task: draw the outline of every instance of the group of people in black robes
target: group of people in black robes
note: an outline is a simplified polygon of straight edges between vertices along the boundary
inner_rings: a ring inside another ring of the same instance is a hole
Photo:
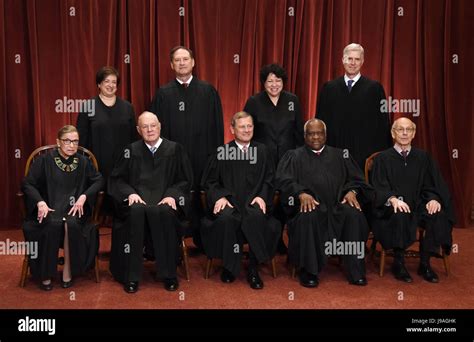
[[[223,145],[224,132],[220,97],[213,86],[193,76],[194,58],[191,49],[181,46],[171,49],[170,65],[177,78],[158,89],[148,112],[140,114],[136,128],[133,107],[115,95],[120,78],[116,69],[105,67],[98,71],[96,81],[99,91],[94,112],[78,115],[78,131],[59,132],[58,151],[35,162],[23,185],[31,209],[25,228],[26,239],[43,242],[40,260],[30,262],[34,275],[40,276],[42,289],[49,289],[56,265],[53,259],[61,240],[72,250],[79,250],[75,243],[82,244],[80,258],[70,257],[72,271],[63,273],[63,288],[71,285],[71,276],[90,267],[91,256],[97,253],[97,239],[87,222],[90,217],[83,208],[93,205],[94,195],[103,185],[102,176],[88,166],[71,188],[62,187],[77,196],[77,203],[69,205],[40,200],[51,195],[38,185],[53,174],[37,172],[47,161],[79,175],[79,167],[67,167],[68,163],[88,164],[73,151],[79,139],[98,156],[100,170],[108,181],[106,193],[115,207],[110,268],[115,279],[123,283],[125,292],[133,293],[138,290],[143,268],[143,247],[149,249],[156,260],[156,279],[164,282],[166,290],[175,291],[179,285],[176,273],[179,256],[178,246],[181,238],[190,232],[183,231],[183,220],[192,217],[194,242],[211,258],[221,258],[223,262],[222,281],[231,284],[240,272],[243,246],[248,243],[249,255],[247,279],[252,290],[264,287],[257,265],[272,259],[277,249],[286,249],[281,234],[283,224],[288,223],[288,261],[298,269],[301,286],[316,287],[319,282],[318,276],[331,255],[341,255],[349,284],[367,285],[363,255],[370,224],[378,241],[387,249],[393,248],[396,255],[392,270],[397,280],[412,281],[404,264],[404,251],[414,240],[414,231],[418,225],[425,229],[419,274],[432,283],[439,280],[429,263],[430,257],[441,245],[448,254],[451,246],[451,229],[454,219],[448,191],[436,166],[427,154],[411,147],[416,126],[407,119],[396,120],[390,130],[388,114],[380,111],[380,102],[385,96],[381,85],[360,75],[364,50],[359,44],[350,44],[343,51],[344,76],[323,86],[318,102],[318,119],[309,120],[303,127],[301,109],[297,96],[282,90],[287,73],[277,64],[263,66],[260,77],[264,91],[249,98],[243,112],[235,113],[230,128],[235,140]],[[376,159],[370,185],[365,182],[361,168],[369,154],[385,149]],[[203,208],[196,198],[201,189],[205,191],[207,202]],[[72,244],[70,236],[82,231],[82,239]],[[280,192],[280,204],[273,209],[275,190]],[[68,173],[60,174],[61,184],[71,177]],[[66,155],[61,146],[63,139],[70,148]],[[51,166],[42,172],[56,172],[60,172]],[[73,224],[81,213],[81,226]],[[396,144],[390,148],[390,132]],[[136,129],[142,139],[136,141]]]

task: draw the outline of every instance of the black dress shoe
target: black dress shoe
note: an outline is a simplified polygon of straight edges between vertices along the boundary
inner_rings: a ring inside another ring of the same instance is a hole
[[[314,288],[318,286],[319,285],[319,281],[317,275],[311,274],[304,270],[301,270],[299,275],[300,283],[302,286],[310,288]]]
[[[411,277],[403,263],[400,263],[394,262],[392,266],[392,272],[394,275],[396,279],[407,283],[412,283],[413,281],[412,277]]]
[[[221,281],[225,283],[231,283],[235,281],[235,277],[231,272],[224,268],[221,274]]]
[[[264,285],[264,284],[260,277],[259,276],[258,271],[255,269],[253,269],[248,271],[247,280],[250,285],[251,288],[256,290],[263,289]]]
[[[72,278],[70,281],[64,282],[66,281],[61,281],[61,287],[64,288],[68,288],[72,286],[73,284]]]
[[[366,278],[364,277],[361,278],[355,281],[350,281],[351,286],[352,285],[361,286],[366,286],[368,283]]]
[[[164,286],[167,291],[175,291],[178,289],[179,285],[177,278],[168,278],[164,280]]]
[[[427,281],[433,283],[438,283],[439,281],[438,275],[433,271],[430,265],[422,264],[421,263],[418,269],[418,275],[420,275]]]
[[[138,291],[138,282],[127,282],[124,286],[124,288],[125,292],[130,293],[134,293]]]
[[[42,290],[47,291],[51,291],[53,288],[52,282],[48,283],[50,284],[46,284],[40,283],[39,288]]]

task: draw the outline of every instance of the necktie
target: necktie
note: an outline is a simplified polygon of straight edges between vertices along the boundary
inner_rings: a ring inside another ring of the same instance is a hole
[[[350,93],[352,89],[352,85],[354,82],[354,80],[348,80],[347,83],[347,85],[349,93]]]
[[[157,148],[158,147],[154,146],[150,148],[151,153],[154,155],[155,151],[156,153]]]
[[[190,85],[188,83],[182,83],[183,88],[185,89]]]
[[[408,151],[404,150],[402,150],[401,153],[402,157],[403,156],[405,164],[406,167],[407,164],[406,160],[408,153]]]
[[[243,153],[246,154],[248,150],[248,146],[243,146],[242,149]]]
[[[317,151],[315,152],[317,156],[320,156],[321,152],[319,151]]]

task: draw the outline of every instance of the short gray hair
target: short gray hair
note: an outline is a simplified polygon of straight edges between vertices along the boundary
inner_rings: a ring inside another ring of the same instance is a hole
[[[314,122],[320,122],[323,126],[325,134],[327,133],[327,130],[326,125],[324,121],[316,118],[311,118],[313,119],[309,119],[304,125],[304,133],[306,133],[307,127],[310,124]]]
[[[356,43],[351,43],[344,48],[343,53],[343,57],[347,55],[351,51],[358,51],[361,53],[361,57],[365,56],[364,55],[364,49],[360,44]]]

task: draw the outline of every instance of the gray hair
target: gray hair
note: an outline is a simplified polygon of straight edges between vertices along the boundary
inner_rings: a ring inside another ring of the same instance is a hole
[[[325,122],[321,120],[316,118],[311,118],[313,119],[309,119],[304,125],[304,133],[306,133],[307,127],[310,124],[314,122],[320,122],[323,126],[323,128],[326,135],[327,131],[327,130]]]
[[[351,43],[344,48],[343,53],[343,57],[349,55],[347,54],[351,51],[358,51],[361,53],[361,57],[365,56],[364,55],[364,49],[360,44],[356,43]]]

